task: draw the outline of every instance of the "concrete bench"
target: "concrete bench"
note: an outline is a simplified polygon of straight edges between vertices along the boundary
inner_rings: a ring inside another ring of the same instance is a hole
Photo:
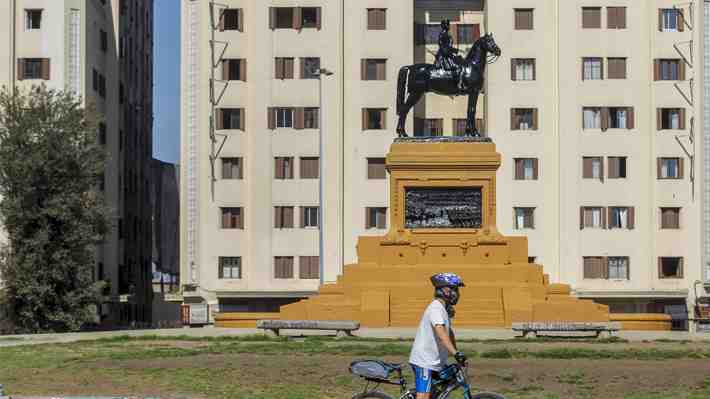
[[[542,333],[592,333],[598,338],[609,338],[614,332],[618,332],[622,326],[617,322],[581,322],[577,323],[571,322],[519,322],[517,323],[512,323],[512,327],[513,331],[522,332],[523,338],[535,338]]]
[[[288,329],[299,330],[324,330],[337,331],[336,336],[339,337],[351,336],[353,331],[358,330],[360,326],[359,322],[346,320],[340,321],[314,320],[257,320],[257,328],[262,329],[270,336],[279,336],[280,330]]]

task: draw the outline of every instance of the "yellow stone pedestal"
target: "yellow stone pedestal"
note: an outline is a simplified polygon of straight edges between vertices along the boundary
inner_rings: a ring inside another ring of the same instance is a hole
[[[496,229],[496,172],[500,165],[500,157],[491,141],[456,138],[442,138],[435,140],[395,140],[387,157],[387,167],[390,174],[390,230],[384,237],[360,237],[357,245],[358,263],[347,265],[336,283],[322,286],[317,296],[281,307],[280,319],[343,320],[359,320],[364,327],[414,327],[418,325],[423,310],[433,298],[433,290],[428,277],[437,272],[454,272],[465,280],[453,325],[472,327],[510,327],[512,322],[546,321],[609,322],[608,307],[588,300],[579,300],[570,296],[570,286],[549,283],[541,265],[528,263],[527,237],[505,237]],[[405,189],[414,187],[443,188],[481,188],[481,225],[476,228],[405,228]]]

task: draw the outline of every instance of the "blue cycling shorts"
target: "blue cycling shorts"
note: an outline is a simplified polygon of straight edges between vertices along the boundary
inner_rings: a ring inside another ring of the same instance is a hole
[[[413,370],[415,377],[415,387],[417,393],[430,393],[432,389],[432,381],[434,376],[434,372],[432,370],[423,368],[413,364],[410,364]]]

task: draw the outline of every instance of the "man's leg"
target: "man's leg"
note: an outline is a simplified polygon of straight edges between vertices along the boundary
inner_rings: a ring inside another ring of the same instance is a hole
[[[416,399],[429,399],[431,394],[432,386],[432,370],[426,369],[413,365],[412,364],[412,368],[414,372],[415,380],[416,395]]]

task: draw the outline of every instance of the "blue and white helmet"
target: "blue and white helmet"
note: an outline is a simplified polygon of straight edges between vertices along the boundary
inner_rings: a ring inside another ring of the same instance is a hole
[[[435,288],[449,287],[453,288],[464,287],[465,285],[462,279],[457,275],[453,273],[438,273],[430,277],[430,279]]]

